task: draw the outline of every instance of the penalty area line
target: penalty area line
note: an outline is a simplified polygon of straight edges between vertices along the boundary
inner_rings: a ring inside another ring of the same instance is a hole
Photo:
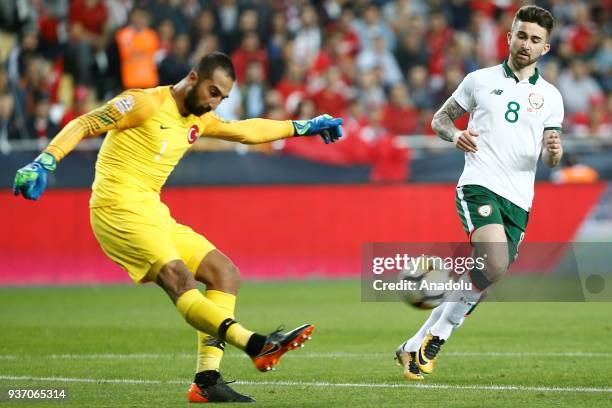
[[[533,386],[511,385],[463,385],[441,384],[409,384],[361,383],[344,383],[322,382],[294,381],[236,381],[236,384],[243,385],[260,386],[264,385],[277,386],[300,386],[334,388],[406,388],[429,389],[471,390],[482,391],[509,391],[532,392],[569,393],[612,393],[612,388],[580,387],[555,387]],[[122,384],[154,384],[158,385],[167,384],[187,384],[189,381],[175,380],[164,381],[154,380],[132,379],[104,379],[88,378],[54,377],[14,376],[0,375],[0,381],[33,381],[79,383],[99,383]]]

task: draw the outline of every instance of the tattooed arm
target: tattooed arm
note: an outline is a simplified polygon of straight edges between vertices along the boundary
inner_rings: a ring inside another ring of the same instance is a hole
[[[439,137],[446,141],[453,142],[454,135],[460,131],[454,126],[454,121],[466,112],[455,100],[452,96],[444,104],[435,114],[431,123],[433,129]]]
[[[460,130],[455,127],[454,121],[467,112],[455,100],[452,96],[444,104],[435,114],[432,120],[431,125],[433,129],[440,138],[453,143],[461,150],[472,153],[478,151],[474,137],[477,136],[477,132],[470,130]]]

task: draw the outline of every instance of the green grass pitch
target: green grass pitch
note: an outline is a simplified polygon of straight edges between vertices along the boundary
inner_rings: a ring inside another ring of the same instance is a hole
[[[317,325],[313,338],[303,349],[287,354],[275,373],[258,373],[243,354],[229,346],[222,367],[224,378],[237,380],[236,389],[254,396],[260,406],[302,406],[493,407],[539,406],[612,407],[612,303],[487,303],[480,306],[443,348],[435,372],[418,384],[405,381],[393,360],[395,347],[415,331],[427,316],[427,312],[413,310],[400,303],[365,303],[360,301],[359,281],[329,281],[253,282],[242,285],[236,317],[248,327],[263,332],[274,330],[281,322],[288,329],[307,321]],[[0,406],[151,407],[186,406],[185,391],[192,379],[195,362],[196,335],[180,317],[165,294],[152,284],[141,287],[125,286],[35,288],[0,288]],[[70,396],[63,402],[7,402],[7,390],[16,388],[66,388]]]

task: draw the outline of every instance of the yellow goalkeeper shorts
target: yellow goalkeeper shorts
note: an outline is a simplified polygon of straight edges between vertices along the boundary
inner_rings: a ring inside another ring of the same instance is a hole
[[[104,252],[115,262],[128,272],[133,281],[138,284],[155,280],[160,269],[168,262],[179,259],[183,260],[189,269],[195,274],[197,268],[206,255],[216,248],[207,239],[186,226],[177,223],[171,216],[168,207],[156,198],[116,205],[90,208],[90,220],[93,231]]]

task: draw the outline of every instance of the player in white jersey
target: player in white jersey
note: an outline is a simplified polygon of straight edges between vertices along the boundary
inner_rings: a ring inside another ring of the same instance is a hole
[[[455,144],[457,148],[465,152],[465,168],[458,182],[456,198],[457,210],[473,248],[473,258],[485,256],[484,269],[474,268],[460,278],[468,289],[452,292],[446,302],[434,309],[426,322],[414,336],[399,346],[395,353],[407,379],[419,380],[432,371],[440,348],[480,299],[482,291],[501,278],[512,261],[516,258],[518,246],[523,238],[534,193],[534,183],[536,167],[540,154],[545,164],[551,167],[558,165],[563,153],[560,136],[564,113],[561,95],[555,87],[541,78],[535,63],[550,50],[549,38],[554,24],[553,16],[546,9],[529,5],[518,10],[507,38],[510,50],[508,59],[496,66],[478,70],[467,75],[454,93],[434,116],[432,126],[440,138]],[[471,112],[467,130],[458,130],[452,122],[466,112]]]

